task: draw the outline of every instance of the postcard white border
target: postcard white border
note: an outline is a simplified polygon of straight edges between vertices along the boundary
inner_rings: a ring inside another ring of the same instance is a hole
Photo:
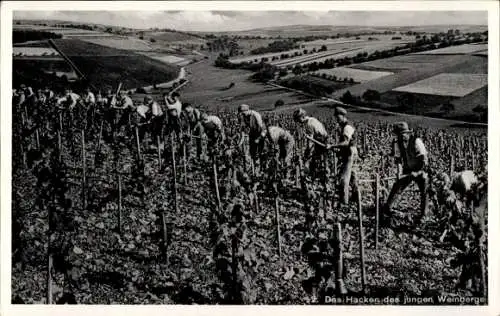
[[[498,101],[499,65],[499,6],[497,1],[271,1],[179,1],[158,2],[108,1],[103,2],[65,1],[2,1],[1,6],[1,112],[0,120],[1,132],[0,136],[1,154],[0,164],[1,188],[0,192],[1,210],[1,219],[0,240],[1,244],[0,279],[1,306],[0,315],[70,315],[74,316],[91,314],[95,316],[134,315],[146,314],[152,316],[173,313],[180,316],[189,315],[206,315],[236,313],[244,316],[256,314],[265,315],[301,315],[310,313],[323,314],[332,314],[365,315],[369,313],[379,313],[386,316],[403,314],[452,315],[500,315],[499,300],[500,296],[499,285],[500,278],[499,269],[500,258],[498,248],[500,226],[499,205],[500,193],[499,172],[499,134],[500,105]],[[11,298],[11,245],[10,241],[11,165],[11,121],[12,47],[12,12],[18,10],[117,10],[134,10],[141,11],[164,10],[185,10],[208,11],[214,10],[241,11],[262,11],[266,10],[279,11],[284,9],[288,11],[325,11],[329,10],[346,11],[488,11],[489,46],[488,50],[489,66],[489,125],[488,129],[489,145],[488,181],[490,189],[489,200],[489,305],[485,307],[467,306],[463,307],[419,306],[295,306],[246,306],[242,307],[226,306],[117,306],[95,305],[60,306],[34,305],[19,306],[10,304]]]

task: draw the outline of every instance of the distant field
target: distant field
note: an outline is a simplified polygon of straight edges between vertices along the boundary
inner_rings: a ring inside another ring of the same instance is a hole
[[[167,63],[182,66],[186,65],[190,63],[190,60],[183,58],[171,55],[169,55],[158,53],[146,53],[145,55],[151,58]]]
[[[86,37],[82,37],[81,40],[96,44],[110,47],[118,49],[137,51],[150,51],[151,47],[144,41],[134,38],[118,37],[98,38],[100,37],[94,38]]]
[[[392,72],[370,71],[357,69],[346,67],[337,67],[339,68],[328,69],[324,69],[314,72],[320,74],[325,74],[335,76],[339,78],[352,78],[356,82],[364,82],[376,79],[393,74]]]
[[[165,32],[145,32],[144,37],[150,39],[148,38],[152,38],[158,41],[173,42],[186,41],[191,41],[195,40],[201,42],[205,41],[204,40],[198,37],[183,33],[177,32],[167,31]]]
[[[359,39],[355,39],[355,37],[318,40],[307,42],[300,43],[301,45],[305,45],[307,49],[311,49],[314,47],[318,48],[324,45],[329,49],[337,49],[341,45],[349,45],[346,47],[350,48],[358,44],[365,47],[369,44],[391,43],[391,45],[401,45],[416,41],[415,36],[410,36],[396,35],[401,37],[401,39],[395,40],[390,39],[395,35],[373,35],[371,36],[360,36]],[[376,39],[377,40],[368,40],[369,37]]]
[[[488,56],[488,50],[483,50],[485,51],[479,51],[474,53],[474,55],[481,56],[489,57]]]
[[[14,56],[18,55],[29,56],[38,56],[55,55],[59,55],[57,51],[52,48],[38,47],[13,47],[13,54]]]
[[[167,64],[143,55],[137,54],[130,51],[116,49],[95,44],[79,40],[69,39],[54,40],[56,44],[90,80],[96,86],[101,86],[111,85],[116,86],[119,81],[123,82],[123,89],[129,89],[157,84],[170,81],[176,78],[179,71],[179,67]]]
[[[472,60],[471,57],[463,56],[428,55],[428,56],[413,54],[397,56],[394,57],[366,62],[349,66],[352,68],[368,70],[377,70],[386,71],[384,70],[398,71],[416,69],[431,68],[437,65],[441,65],[448,64],[450,60],[460,59],[461,60]]]
[[[463,44],[465,45],[460,45],[447,47],[433,50],[414,53],[416,55],[429,55],[436,54],[434,55],[447,54],[470,54],[478,52],[485,51],[487,52],[488,46],[488,44]]]
[[[325,52],[310,54],[278,61],[272,62],[271,64],[282,67],[298,64],[302,65],[314,62],[322,62],[328,59],[332,58],[336,59],[346,57],[353,57],[360,53],[365,53],[370,54],[376,51],[380,51],[393,48],[402,45],[401,43],[383,42],[374,41],[374,42],[353,43],[341,44],[337,48],[331,49]]]
[[[487,75],[481,74],[468,74],[446,73],[441,73],[441,74],[400,87],[393,89],[393,91],[415,93],[437,95],[447,96],[462,97],[484,86],[488,83]]]
[[[339,97],[348,90],[355,95],[361,95],[368,89],[372,89],[377,90],[382,93],[421,80],[443,73],[468,73],[468,69],[475,68],[480,70],[484,67],[485,59],[484,57],[465,55],[405,55],[353,65],[352,68],[366,70],[389,71],[394,71],[394,74],[337,91],[332,96]]]

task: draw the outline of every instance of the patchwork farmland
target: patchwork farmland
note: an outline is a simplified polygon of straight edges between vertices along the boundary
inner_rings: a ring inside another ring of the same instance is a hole
[[[445,96],[462,97],[476,90],[485,86],[488,82],[488,78],[486,74],[473,74],[451,73],[441,73],[441,74],[403,86],[393,89],[392,91],[413,93],[422,94],[440,95]]]
[[[394,72],[383,71],[379,71],[365,70],[353,68],[345,67],[339,67],[331,69],[323,69],[315,72],[315,74],[330,76],[334,76],[340,79],[347,78],[352,78],[356,82],[362,83],[380,78],[385,76],[392,75]]]

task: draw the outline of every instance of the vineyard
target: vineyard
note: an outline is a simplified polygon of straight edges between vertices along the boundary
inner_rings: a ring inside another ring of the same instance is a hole
[[[360,159],[355,167],[360,189],[352,194],[352,205],[340,209],[336,193],[337,160],[330,154],[319,179],[310,178],[302,158],[306,139],[288,112],[264,114],[269,123],[291,130],[297,142],[293,168],[286,177],[273,159],[267,158],[262,168],[256,168],[249,157],[247,140],[237,147],[240,128],[235,110],[212,112],[222,119],[228,139],[215,154],[207,151],[199,160],[190,133],[181,138],[165,134],[157,139],[139,139],[137,127],[130,123],[118,130],[110,129],[101,111],[60,111],[50,103],[35,109],[13,109],[12,196],[13,245],[12,298],[14,303],[75,304],[317,304],[327,295],[342,295],[382,297],[427,296],[449,295],[454,297],[485,296],[487,287],[486,205],[481,204],[472,210],[458,203],[453,208],[433,203],[431,217],[421,224],[414,224],[419,202],[414,186],[403,193],[396,209],[397,227],[380,226],[380,210],[398,173],[390,156],[392,126],[382,121],[352,121],[359,134]],[[430,154],[430,163],[433,173],[470,169],[483,174],[487,164],[487,136],[485,132],[470,130],[459,132],[413,126],[415,133],[422,138]],[[335,135],[336,124],[330,108],[322,107],[311,113],[324,123],[330,135]]]

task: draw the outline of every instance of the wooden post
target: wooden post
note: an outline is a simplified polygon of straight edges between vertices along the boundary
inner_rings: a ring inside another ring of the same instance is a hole
[[[122,231],[122,227],[123,223],[122,216],[122,191],[121,176],[119,172],[118,174],[118,231],[121,235]]]
[[[476,169],[476,164],[475,153],[473,152],[471,153],[472,165],[472,171],[475,171]]]
[[[23,167],[26,168],[28,167],[27,160],[27,154],[25,150],[24,149],[23,143],[22,139],[18,140],[20,141],[20,147],[22,158],[23,163]]]
[[[59,126],[61,132],[63,129],[63,123],[62,112],[59,112]]]
[[[160,140],[160,136],[157,136],[157,149],[158,159],[159,169],[160,171],[162,166],[161,163],[162,165],[161,159],[162,161],[161,156]]]
[[[245,141],[243,141],[242,144],[243,160],[243,169],[245,173],[247,169],[247,160]]]
[[[280,260],[281,260],[282,256],[281,234],[280,225],[280,224],[279,203],[277,194],[276,193],[275,200],[275,211],[277,230],[277,234],[278,248],[278,252]]]
[[[174,135],[175,134],[171,133],[171,161],[172,171],[173,183],[174,203],[174,208],[176,213],[178,212],[178,208],[177,189],[177,184],[176,169],[175,150],[175,146]]]
[[[168,235],[166,217],[165,210],[162,210],[161,214],[162,230],[163,241],[162,245],[162,249],[165,260],[165,262],[168,266]]]
[[[57,132],[58,142],[58,157],[59,161],[62,161],[62,138],[61,131],[59,131]]]
[[[375,236],[375,249],[378,249],[379,231],[379,217],[380,209],[379,211],[380,205],[380,177],[378,173],[376,174],[375,191],[375,205],[376,217]]]
[[[453,154],[451,153],[450,152],[451,157],[450,158],[450,177],[452,177],[454,172],[455,164],[455,158]]]
[[[358,209],[359,229],[360,251],[361,267],[362,289],[363,293],[365,292],[366,286],[365,264],[364,245],[364,239],[362,211],[361,194],[359,188],[359,184],[357,190],[358,199],[358,203],[357,207]]]
[[[85,131],[83,130],[81,131],[82,147],[82,207],[84,211],[86,208],[86,163],[85,144]]]
[[[47,266],[47,284],[46,301],[48,305],[52,304],[53,291],[52,284],[52,278],[53,260],[52,256],[50,252],[50,236],[49,234],[49,239],[48,246],[49,244],[47,258],[48,259]]]
[[[37,150],[40,150],[40,143],[39,130],[37,127],[35,130],[35,138],[36,142]]]
[[[217,205],[219,212],[222,210],[220,195],[218,185],[217,165],[215,155],[212,158],[213,162],[212,164],[213,174],[214,192],[215,192]]]
[[[343,295],[347,294],[347,290],[344,283],[343,276],[343,245],[341,225],[340,223],[336,223],[334,231],[335,236],[334,250],[336,262],[335,263],[336,293],[338,295]]]
[[[251,157],[250,158],[251,167],[252,175],[254,178],[256,174],[255,173],[254,159]]]
[[[141,159],[141,150],[139,136],[139,131],[137,126],[135,129],[136,142],[137,150],[137,156],[139,161],[141,161],[142,157]]]
[[[299,165],[296,165],[296,173],[295,177],[296,183],[297,188],[300,188],[300,169]]]
[[[183,142],[183,159],[183,163],[184,181],[184,185],[187,185],[188,181],[187,174],[187,159],[186,148],[186,144],[187,143]]]

